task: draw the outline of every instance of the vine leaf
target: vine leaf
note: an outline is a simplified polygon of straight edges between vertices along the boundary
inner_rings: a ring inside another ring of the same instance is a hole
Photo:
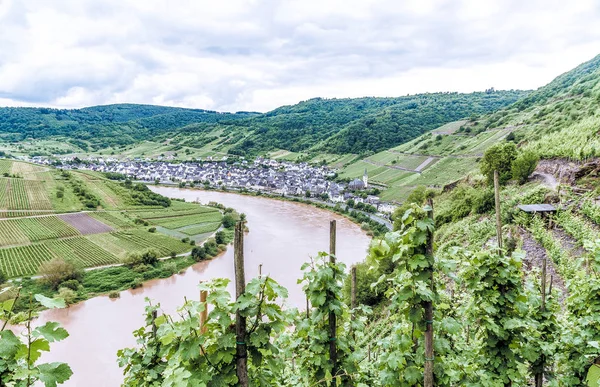
[[[37,294],[33,297],[45,307],[49,309],[64,308],[66,307],[65,301],[61,299],[54,299],[46,297],[40,294]]]
[[[48,363],[46,364],[40,364],[37,368],[39,372],[39,377],[46,387],[55,387],[59,384],[61,384],[68,380],[72,375],[73,373],[71,369],[67,364],[63,363]]]
[[[60,327],[60,324],[56,322],[47,322],[46,324],[35,329],[33,333],[35,337],[41,337],[45,338],[48,342],[52,342],[59,341],[63,340],[69,336],[68,332],[64,328]]]

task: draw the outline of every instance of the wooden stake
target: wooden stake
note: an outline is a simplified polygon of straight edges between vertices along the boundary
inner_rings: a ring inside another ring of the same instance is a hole
[[[335,377],[337,374],[337,363],[336,332],[337,331],[336,316],[334,312],[329,312],[329,348],[330,359],[332,366],[332,375]],[[336,261],[335,253],[336,255],[336,221],[333,219],[330,223],[330,263],[335,265]],[[333,296],[330,294],[329,300],[331,300]]]
[[[236,366],[236,372],[238,379],[238,385],[242,387],[248,387],[249,383],[247,365],[247,347],[245,342],[246,338],[246,318],[238,311],[236,314],[236,355],[237,359]],[[236,299],[243,295],[245,291],[244,250],[243,252],[244,242],[244,229],[243,222],[237,222],[235,227],[234,246],[234,262],[235,272],[236,294]]]
[[[541,311],[543,312],[545,311],[546,297],[547,263],[545,255],[542,261],[541,286]],[[543,355],[542,358],[539,372],[535,374],[534,378],[536,387],[542,387],[543,385],[544,375],[545,359]]]
[[[499,253],[500,255],[503,246],[502,235],[501,211],[500,202],[500,192],[499,175],[497,169],[494,172],[494,179],[495,201],[496,220],[497,236]]]
[[[306,297],[306,318],[309,319],[310,315],[309,299],[307,295]]]
[[[200,290],[200,302],[205,305],[204,306],[204,310],[200,313],[200,330],[201,334],[207,333],[206,332],[206,325],[208,310],[208,306],[206,302],[207,300],[207,296],[208,294],[206,290],[202,290],[201,292]]]
[[[157,311],[155,310],[153,311],[152,312],[152,326],[153,336],[155,339],[157,331],[157,327],[155,321],[157,318]]]
[[[433,304],[430,300],[424,303],[424,309],[426,322],[425,337],[425,355],[424,378],[424,387],[433,387],[434,350],[433,341],[434,338],[433,333]],[[433,251],[433,232],[431,229],[428,233],[426,251],[427,259],[431,262],[430,271],[431,290],[434,291],[433,265],[434,260]],[[433,220],[433,202],[431,198],[428,199],[428,204],[431,209],[428,214],[429,219]]]
[[[351,269],[351,308],[354,309],[357,307],[356,292],[357,270],[355,265]]]

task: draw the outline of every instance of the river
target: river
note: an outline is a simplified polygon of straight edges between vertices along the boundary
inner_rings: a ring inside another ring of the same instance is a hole
[[[42,362],[59,361],[68,363],[74,371],[72,378],[65,386],[106,387],[118,386],[122,380],[122,373],[116,362],[117,349],[136,345],[131,332],[144,324],[143,312],[146,298],[159,303],[166,313],[173,313],[183,302],[184,297],[199,299],[197,285],[200,281],[221,277],[233,279],[233,249],[231,245],[226,252],[213,260],[196,264],[184,272],[165,279],[149,281],[141,288],[121,292],[120,298],[97,297],[65,309],[44,311],[35,324],[42,324],[47,321],[59,321],[69,332],[71,336],[62,342],[52,344],[50,352],[42,357]],[[302,308],[305,304],[305,299],[297,279],[301,277],[300,266],[321,251],[327,251],[329,244],[329,220],[337,219],[337,258],[349,265],[364,259],[370,238],[355,224],[343,217],[305,204],[227,193],[152,186],[151,190],[172,198],[181,198],[206,204],[211,201],[216,201],[246,214],[250,232],[245,236],[245,267],[247,280],[258,275],[258,266],[262,264],[262,272],[269,275],[290,290],[287,305]]]

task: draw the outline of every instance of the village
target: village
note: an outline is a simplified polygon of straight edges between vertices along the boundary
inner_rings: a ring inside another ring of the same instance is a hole
[[[166,184],[176,184],[181,187],[190,186],[202,186],[206,188],[256,192],[274,195],[309,198],[334,204],[339,203],[346,203],[351,200],[355,203],[364,203],[375,207],[378,213],[392,214],[396,207],[393,203],[382,202],[374,193],[379,191],[369,186],[367,173],[347,183],[334,181],[336,171],[326,166],[316,166],[305,163],[271,160],[258,157],[254,161],[240,160],[231,163],[227,160],[213,161],[203,161],[179,163],[162,161],[120,161],[89,158],[85,160],[62,158],[62,169],[80,169],[121,174],[138,181]],[[30,160],[39,164],[48,164],[50,160],[38,157]]]

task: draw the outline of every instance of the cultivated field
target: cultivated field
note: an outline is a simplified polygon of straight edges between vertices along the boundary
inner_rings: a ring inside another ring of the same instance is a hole
[[[105,179],[101,173],[74,171],[64,174],[60,171],[31,164],[0,159],[0,270],[10,277],[36,275],[40,263],[57,257],[70,260],[80,267],[90,267],[117,263],[129,253],[155,249],[163,256],[188,252],[193,246],[180,240],[187,236],[197,242],[201,242],[220,227],[222,216],[220,211],[214,208],[174,201],[170,208],[132,205],[131,191],[116,182]],[[92,196],[100,200],[101,206],[115,211],[80,212],[84,207],[83,202]],[[150,225],[157,226],[158,232],[149,232]],[[179,228],[187,228],[186,233],[180,232]]]
[[[86,213],[77,213],[75,214],[69,214],[59,215],[60,219],[66,222],[79,231],[82,235],[86,235],[110,232],[114,230],[113,228],[109,226],[104,223],[93,218]]]

